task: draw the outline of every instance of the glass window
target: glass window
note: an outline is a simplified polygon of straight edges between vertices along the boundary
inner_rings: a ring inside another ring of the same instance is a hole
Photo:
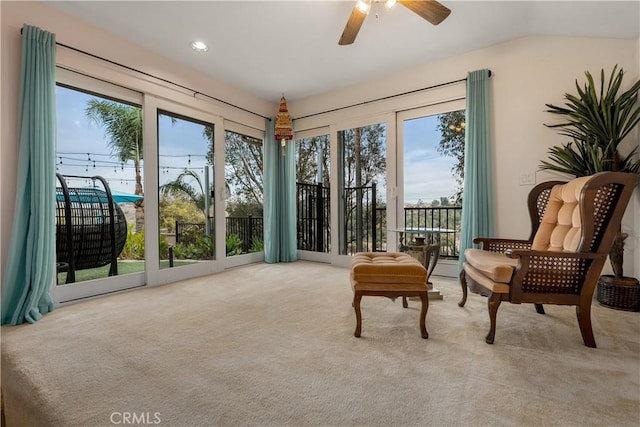
[[[165,111],[158,110],[158,119],[159,233],[160,268],[177,267],[215,259],[215,241],[214,210],[215,197],[213,197],[214,181],[214,125]]]
[[[465,109],[403,120],[404,220],[404,228],[427,228],[441,231],[437,235],[440,246],[440,257],[458,257],[464,161],[465,121]]]
[[[330,252],[330,155],[329,135],[321,135],[315,137],[303,138],[296,140],[296,205],[297,231],[297,241],[298,249],[319,252]]]
[[[340,254],[350,255],[356,252],[369,251],[386,251],[386,177],[387,168],[386,159],[386,127],[384,123],[372,125],[349,129],[338,132],[338,141],[341,154],[340,160],[342,173],[341,180],[342,189],[341,206]]]
[[[262,140],[232,131],[225,131],[225,183],[226,205],[226,256],[232,256],[263,251],[264,246],[263,219],[264,201]]]
[[[60,84],[56,88],[57,130],[56,169],[56,211],[56,230],[57,282],[60,285],[144,271],[144,197],[142,181],[143,165],[142,136],[142,111],[141,106]]]

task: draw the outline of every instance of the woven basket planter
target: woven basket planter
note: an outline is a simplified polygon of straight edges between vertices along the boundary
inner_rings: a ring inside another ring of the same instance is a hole
[[[604,275],[600,277],[597,290],[597,300],[603,305],[617,309],[631,311],[640,311],[640,284],[637,279],[630,277],[625,277],[618,279],[609,275]]]

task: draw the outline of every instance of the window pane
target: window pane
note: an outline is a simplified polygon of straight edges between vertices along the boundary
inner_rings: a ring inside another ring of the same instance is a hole
[[[297,248],[303,250],[322,252],[330,252],[330,167],[329,135],[320,136],[296,140],[296,207],[297,229]]]
[[[338,140],[341,153],[342,184],[341,211],[341,237],[340,254],[351,254],[364,251],[386,251],[386,124],[376,124],[357,128],[345,130],[338,133]]]
[[[465,109],[403,121],[404,147],[404,206],[405,228],[441,230],[436,236],[440,244],[440,257],[458,257],[464,159],[465,121]]]
[[[158,111],[158,157],[159,190],[160,268],[177,267],[215,259],[214,196],[213,198],[214,180],[213,166],[214,162],[214,125],[164,111]]]
[[[226,203],[226,256],[232,256],[254,252],[262,252],[264,247],[263,242],[263,165],[262,140],[230,131],[226,131],[225,136],[225,181]]]
[[[56,230],[56,250],[58,270],[58,284],[64,284],[144,271],[144,214],[142,176],[143,171],[142,134],[142,112],[141,107],[59,85],[56,89],[57,127]]]

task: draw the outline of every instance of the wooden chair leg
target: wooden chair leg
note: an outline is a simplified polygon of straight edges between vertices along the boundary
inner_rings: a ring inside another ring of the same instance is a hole
[[[421,304],[420,323],[420,329],[422,338],[428,339],[428,333],[426,329],[426,316],[428,308],[429,303],[428,298],[428,292],[421,292],[420,297],[422,305]]]
[[[545,313],[543,304],[537,304],[536,302],[535,307],[536,311],[539,315],[540,314],[544,315]]]
[[[579,305],[576,306],[576,313],[581,333],[585,346],[593,348],[596,348],[596,344],[595,339],[593,333],[591,321],[591,312],[590,303],[588,303],[583,306]]]
[[[360,337],[361,335],[361,325],[362,321],[361,316],[360,302],[361,304],[362,295],[359,291],[355,291],[354,297],[353,306],[355,310],[356,318],[356,327],[354,335],[356,337]]]
[[[495,294],[491,294],[488,299],[488,305],[490,321],[490,330],[486,337],[485,341],[489,344],[493,344],[495,336],[496,324],[497,311],[500,305],[501,301],[500,295]]]
[[[403,308],[408,308],[408,305],[407,298],[408,297],[404,296],[402,298],[402,304]]]
[[[466,277],[464,269],[463,269],[460,274],[460,282],[462,289],[462,298],[459,303],[458,302],[459,307],[463,307],[465,305],[467,298],[467,286]]]

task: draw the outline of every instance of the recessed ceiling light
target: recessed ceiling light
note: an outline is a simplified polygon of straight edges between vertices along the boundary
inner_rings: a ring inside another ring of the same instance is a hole
[[[201,41],[193,41],[190,45],[193,50],[204,52],[208,50],[208,46],[203,42]]]

